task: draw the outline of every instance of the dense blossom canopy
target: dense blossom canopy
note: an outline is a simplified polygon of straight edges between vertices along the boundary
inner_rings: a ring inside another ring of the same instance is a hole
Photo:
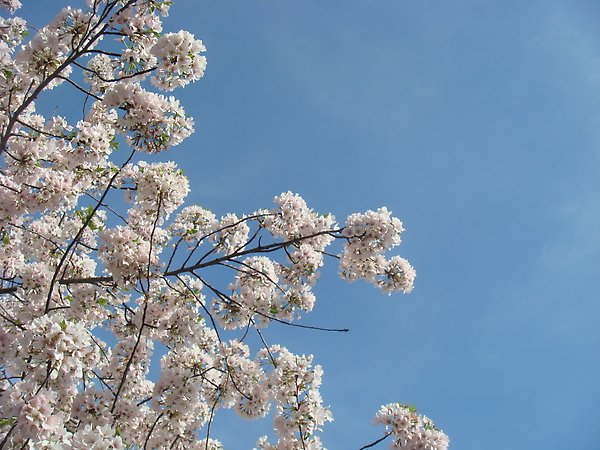
[[[85,9],[66,8],[25,42],[29,30],[23,18],[0,18],[0,151],[4,157],[0,173],[0,365],[0,448],[96,449],[129,448],[221,449],[221,443],[209,432],[212,419],[221,408],[234,408],[242,418],[256,419],[273,412],[275,442],[263,436],[256,445],[262,449],[322,449],[319,431],[333,416],[319,394],[323,370],[310,355],[295,355],[279,344],[252,350],[244,341],[249,329],[259,330],[274,321],[294,325],[297,318],[313,309],[316,299],[312,290],[325,257],[337,258],[342,279],[367,280],[387,293],[411,291],[416,273],[406,259],[385,254],[399,244],[403,226],[386,208],[353,214],[341,225],[332,215],[314,212],[299,195],[287,192],[275,197],[275,207],[242,215],[228,214],[220,218],[200,205],[183,206],[189,190],[188,179],[174,162],[160,163],[140,158],[175,147],[193,132],[193,122],[177,99],[150,90],[173,91],[201,78],[206,68],[205,45],[190,32],[163,33],[161,18],[168,14],[172,2],[155,0],[88,0]],[[392,436],[392,449],[447,449],[449,439],[428,420],[404,405],[384,405],[375,420],[385,426],[384,438]],[[47,91],[65,82],[85,101],[85,118],[74,124],[62,116],[46,117],[36,112],[35,102]],[[229,275],[231,282],[225,289],[208,278],[207,268],[220,268]],[[158,377],[148,372],[157,344],[164,348]],[[1,0],[0,5],[13,14],[21,5],[18,0]],[[238,338],[224,339],[225,330],[239,330]],[[115,200],[115,192],[125,192],[128,201]]]

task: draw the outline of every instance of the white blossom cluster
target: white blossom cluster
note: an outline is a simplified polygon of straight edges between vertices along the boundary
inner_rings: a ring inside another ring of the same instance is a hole
[[[346,226],[343,230],[343,235],[348,239],[340,259],[340,273],[343,278],[350,280],[365,279],[379,286],[386,292],[400,291],[407,293],[411,291],[416,273],[409,263],[405,259],[396,256],[389,260],[385,259],[384,252],[400,244],[400,236],[404,229],[401,221],[394,217],[385,207],[374,211],[370,210],[363,214],[355,213],[348,217]]]
[[[393,441],[390,447],[391,449],[408,450],[447,450],[449,443],[449,439],[442,431],[437,429],[432,421],[425,416],[419,415],[414,407],[397,403],[392,403],[381,407],[375,418],[375,424],[381,424],[385,426],[387,432],[393,437]]]
[[[13,13],[22,6],[21,2],[18,0],[0,0],[0,7],[8,9],[11,13]]]
[[[171,91],[178,87],[184,86],[190,82],[198,80],[203,76],[206,66],[206,58],[200,54],[206,50],[206,48],[201,40],[196,40],[193,34],[186,31],[180,31],[177,33],[170,33],[163,35],[152,49],[151,53],[157,58],[158,62],[157,68],[159,72],[152,79],[153,84],[160,89],[167,91]]]
[[[319,393],[323,371],[310,355],[295,355],[281,345],[251,347],[247,338],[252,332],[260,337],[273,322],[302,327],[296,320],[313,309],[316,299],[313,290],[326,258],[339,258],[341,278],[367,280],[388,293],[411,291],[416,272],[404,258],[385,254],[400,243],[402,224],[385,208],[350,215],[343,226],[332,215],[316,213],[297,193],[285,192],[275,198],[275,207],[241,215],[229,213],[219,217],[203,206],[186,204],[190,181],[174,162],[143,161],[142,157],[174,148],[193,132],[193,122],[176,99],[155,91],[171,91],[201,78],[206,67],[205,46],[189,32],[163,33],[162,20],[174,2],[167,0],[87,0],[87,9],[65,8],[47,25],[28,37],[26,21],[17,17],[0,19],[0,202],[0,447],[14,449],[133,449],[137,448],[222,450],[222,444],[211,432],[211,422],[222,409],[234,409],[242,419],[259,419],[274,411],[275,444],[263,436],[256,445],[261,449],[321,449],[320,429],[334,418]],[[396,448],[444,449],[448,439],[427,419],[390,404],[376,416],[394,436]],[[85,113],[73,122],[71,111],[48,117],[36,111],[36,101],[61,83],[83,102]],[[0,6],[14,13],[20,5],[18,0],[0,0]],[[160,373],[149,370],[160,363]]]
[[[108,108],[115,108],[125,111],[115,122],[115,126],[122,132],[127,135],[128,142],[135,150],[151,153],[157,153],[180,143],[193,132],[193,120],[187,116],[177,100],[173,97],[168,97],[147,91],[138,83],[128,83],[124,82],[115,85],[108,89],[103,100],[104,106]]]
[[[84,79],[90,86],[90,91],[96,94],[105,92],[111,87],[111,80],[114,80],[115,76],[115,70],[119,64],[116,60],[105,54],[100,53],[91,57],[86,64],[87,69],[84,73]]]
[[[222,217],[216,227],[215,233],[211,235],[212,240],[216,242],[215,248],[227,255],[236,253],[244,248],[249,238],[250,229],[245,220],[239,217],[235,214],[229,213]]]
[[[70,75],[72,68],[67,60],[74,46],[85,45],[91,49],[96,42],[91,41],[83,42],[84,37],[80,30],[97,25],[95,17],[88,12],[68,7],[62,10],[48,26],[44,27],[16,54],[15,65],[23,79],[32,83],[42,83],[52,75],[47,87],[51,88],[60,84]]]
[[[20,43],[27,33],[26,22],[22,18],[17,17],[13,18],[0,18],[0,39],[7,47],[4,48],[13,48]]]
[[[171,231],[174,235],[179,236],[186,241],[196,241],[200,242],[217,229],[218,222],[214,213],[200,206],[194,205],[185,207],[177,216],[170,227]]]
[[[254,319],[255,314],[259,313],[258,322],[265,322],[269,314],[275,314],[282,308],[279,281],[273,261],[266,257],[257,256],[244,259],[242,267],[236,277],[236,282],[230,285],[230,289],[235,292],[226,299],[220,299],[214,302],[215,316],[219,319],[220,325],[226,328],[237,328],[245,326]]]
[[[81,325],[65,319],[59,313],[52,316],[44,315],[34,320],[21,338],[20,347],[26,349],[29,355],[23,370],[36,374],[40,379],[43,375],[53,381],[59,377],[63,378],[61,389],[65,389],[67,385],[66,378],[78,377],[84,367],[94,366],[99,360],[99,350],[93,343],[89,332]]]
[[[131,227],[120,226],[103,231],[99,236],[102,240],[102,244],[99,249],[99,258],[105,263],[107,271],[112,274],[117,284],[122,284],[128,286],[133,286],[138,280],[144,276],[149,264],[157,264],[156,254],[151,252],[151,245],[149,240],[145,239],[134,231]]]
[[[320,438],[316,434],[326,422],[332,421],[333,417],[329,409],[323,405],[321,396],[318,390],[323,372],[320,366],[312,366],[313,355],[294,355],[283,347],[277,345],[267,349],[263,349],[259,354],[267,363],[274,366],[267,382],[269,389],[276,401],[276,414],[274,420],[274,428],[278,436],[277,445],[268,444],[268,437],[262,437],[257,444],[261,450],[289,449],[299,449],[304,448],[316,450],[323,448]]]

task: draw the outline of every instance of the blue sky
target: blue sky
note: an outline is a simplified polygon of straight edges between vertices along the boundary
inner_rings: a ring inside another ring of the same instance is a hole
[[[208,45],[206,77],[192,87],[175,92],[196,120],[197,134],[163,157],[178,161],[192,180],[190,200],[221,214],[271,207],[272,197],[286,190],[300,193],[316,211],[334,213],[341,221],[352,212],[386,206],[404,221],[406,232],[398,253],[410,260],[418,272],[414,293],[389,297],[362,283],[347,284],[337,279],[335,263],[323,272],[318,289],[317,309],[301,323],[350,328],[349,334],[327,334],[274,326],[265,331],[268,342],[279,342],[299,353],[312,353],[325,370],[323,394],[336,419],[322,435],[329,449],[356,449],[382,435],[371,420],[381,404],[396,401],[413,403],[449,434],[453,450],[597,450],[600,390],[600,301],[600,30],[600,3],[580,0],[480,1],[314,0],[176,0],[165,30],[188,29]],[[258,423],[239,425],[239,419],[227,414],[215,420],[216,435],[231,449],[251,449],[264,426]]]

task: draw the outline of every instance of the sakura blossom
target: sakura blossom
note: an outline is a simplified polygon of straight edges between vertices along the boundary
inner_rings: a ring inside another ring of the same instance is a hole
[[[0,2],[0,6],[7,9],[12,13],[14,12],[22,6],[21,2],[18,0],[3,0]]]
[[[393,438],[390,449],[400,449],[415,450],[419,449],[432,450],[444,450],[448,448],[449,443],[449,439],[442,431],[437,429],[434,424],[429,418],[418,414],[415,407],[396,403],[392,403],[381,407],[375,418],[375,424],[380,424],[384,425],[387,435]]]
[[[309,328],[296,321],[312,311],[317,299],[313,290],[323,266],[335,258],[342,279],[370,281],[385,293],[411,292],[416,272],[405,258],[387,253],[399,245],[404,225],[385,208],[350,215],[342,224],[332,214],[315,212],[298,193],[285,192],[275,197],[273,207],[218,216],[206,206],[189,203],[190,181],[176,162],[158,162],[148,156],[179,146],[194,130],[194,123],[177,98],[162,94],[201,79],[207,67],[204,43],[188,31],[163,32],[163,20],[174,2],[154,0],[88,0],[83,6],[63,8],[47,26],[27,36],[24,18],[0,18],[0,153],[3,159],[0,176],[0,448],[107,449],[156,448],[222,450],[220,438],[211,434],[211,421],[225,409],[234,409],[242,419],[263,419],[272,413],[275,444],[261,436],[255,445],[261,449],[323,449],[320,434],[334,416],[320,392],[325,372],[312,355],[294,354],[281,344],[267,345],[261,336],[273,323]],[[392,448],[442,450],[448,447],[448,438],[428,419],[397,403],[381,408],[375,419],[393,439]],[[36,112],[36,102],[60,83],[80,97],[84,113],[76,119],[67,111],[50,116]],[[250,331],[261,337],[262,347],[244,342]],[[14,14],[21,2],[4,0],[0,5]],[[151,371],[152,364],[161,366],[158,375]]]
[[[180,31],[177,33],[168,33],[162,36],[156,43],[151,52],[159,61],[157,68],[159,73],[151,79],[153,84],[160,89],[170,91],[178,87],[184,86],[190,82],[198,80],[203,76],[206,66],[206,57],[199,54],[207,50],[201,40],[196,40],[192,34],[186,31]]]

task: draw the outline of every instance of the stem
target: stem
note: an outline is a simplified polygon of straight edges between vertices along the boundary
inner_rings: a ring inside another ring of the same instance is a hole
[[[373,447],[386,439],[391,435],[391,432],[387,432],[384,436],[369,444],[367,444],[360,448],[359,450],[362,450]]]

